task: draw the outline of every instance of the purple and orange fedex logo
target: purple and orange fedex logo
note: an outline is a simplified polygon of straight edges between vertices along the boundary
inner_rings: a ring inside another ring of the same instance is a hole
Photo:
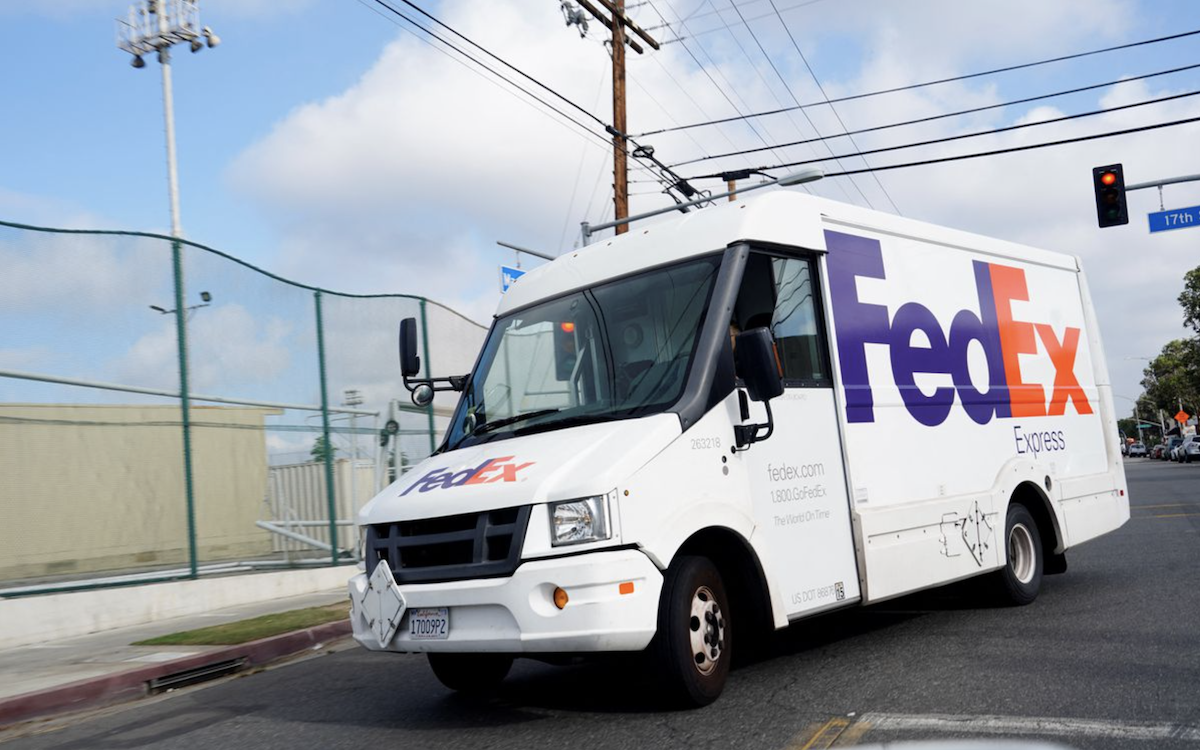
[[[446,468],[434,469],[411,484],[400,496],[404,496],[418,488],[422,493],[435,489],[477,484],[487,484],[499,482],[516,482],[518,472],[533,466],[536,462],[514,463],[514,456],[506,456],[487,460],[477,466],[468,468],[458,472],[453,472]]]
[[[827,230],[829,279],[848,423],[874,422],[874,403],[864,345],[877,344],[889,346],[892,372],[907,411],[921,424],[934,427],[946,421],[957,394],[967,415],[979,425],[996,418],[1063,416],[1069,401],[1079,415],[1094,412],[1073,370],[1081,335],[1080,328],[1066,327],[1060,339],[1049,324],[1013,318],[1012,301],[1029,301],[1024,269],[973,260],[975,286],[980,310],[959,310],[946,331],[929,308],[914,301],[903,304],[890,317],[887,306],[860,302],[855,284],[858,278],[886,279],[880,241]],[[1041,384],[1023,382],[1019,354],[1037,354],[1039,338],[1056,371],[1049,398]],[[987,390],[976,389],[968,370],[968,345],[978,341],[986,358],[988,377]],[[915,384],[916,374],[950,374],[954,386],[940,387],[927,396]],[[915,331],[924,332],[930,346],[913,346],[912,337]]]

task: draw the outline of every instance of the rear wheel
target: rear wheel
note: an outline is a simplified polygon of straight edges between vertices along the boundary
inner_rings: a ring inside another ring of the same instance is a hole
[[[732,633],[727,596],[721,576],[711,561],[703,557],[685,556],[677,559],[668,570],[661,599],[657,633],[650,649],[650,655],[669,702],[675,705],[697,707],[712,703],[722,692],[730,668]]]
[[[1040,535],[1035,521],[1025,506],[1011,502],[1007,511],[1005,536],[1006,544],[1006,565],[991,575],[991,582],[998,602],[1007,605],[1027,605],[1036,599],[1042,579],[1044,562]]]
[[[474,694],[486,693],[498,687],[507,675],[513,663],[513,657],[507,655],[487,654],[429,653],[428,659],[435,676],[446,687],[459,692]]]

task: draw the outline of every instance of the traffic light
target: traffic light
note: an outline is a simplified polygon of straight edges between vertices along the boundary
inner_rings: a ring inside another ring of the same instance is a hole
[[[1122,164],[1117,164],[1093,168],[1093,182],[1099,228],[1128,224],[1129,220],[1125,194],[1125,187]]]

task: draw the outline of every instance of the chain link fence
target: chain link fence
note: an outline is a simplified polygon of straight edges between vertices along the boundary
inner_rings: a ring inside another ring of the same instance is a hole
[[[425,410],[412,406],[400,381],[396,335],[401,318],[417,317],[428,348],[421,365],[435,376],[468,372],[485,337],[484,327],[433,301],[406,295],[348,295],[298,284],[196,243],[151,234],[53,229],[0,222],[0,475],[0,596],[282,567],[341,564],[357,559],[356,513],[367,500],[435,448],[454,402],[445,395]]]

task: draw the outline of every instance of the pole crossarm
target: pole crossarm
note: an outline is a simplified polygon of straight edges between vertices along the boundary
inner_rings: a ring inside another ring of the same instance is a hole
[[[586,10],[611,31],[613,27],[613,23],[611,19],[603,14],[597,7],[587,0],[578,0],[580,7]],[[644,54],[644,49],[635,40],[629,39],[629,45],[637,54]],[[657,49],[657,43],[654,48]]]
[[[1128,191],[1158,187],[1165,185],[1182,183],[1200,181],[1200,174],[1196,175],[1188,175],[1177,177],[1126,185],[1124,190]]]
[[[618,20],[625,26],[631,30],[651,47],[656,50],[660,50],[660,44],[626,15],[623,8],[620,8],[610,0],[598,0],[612,15],[614,19]]]

